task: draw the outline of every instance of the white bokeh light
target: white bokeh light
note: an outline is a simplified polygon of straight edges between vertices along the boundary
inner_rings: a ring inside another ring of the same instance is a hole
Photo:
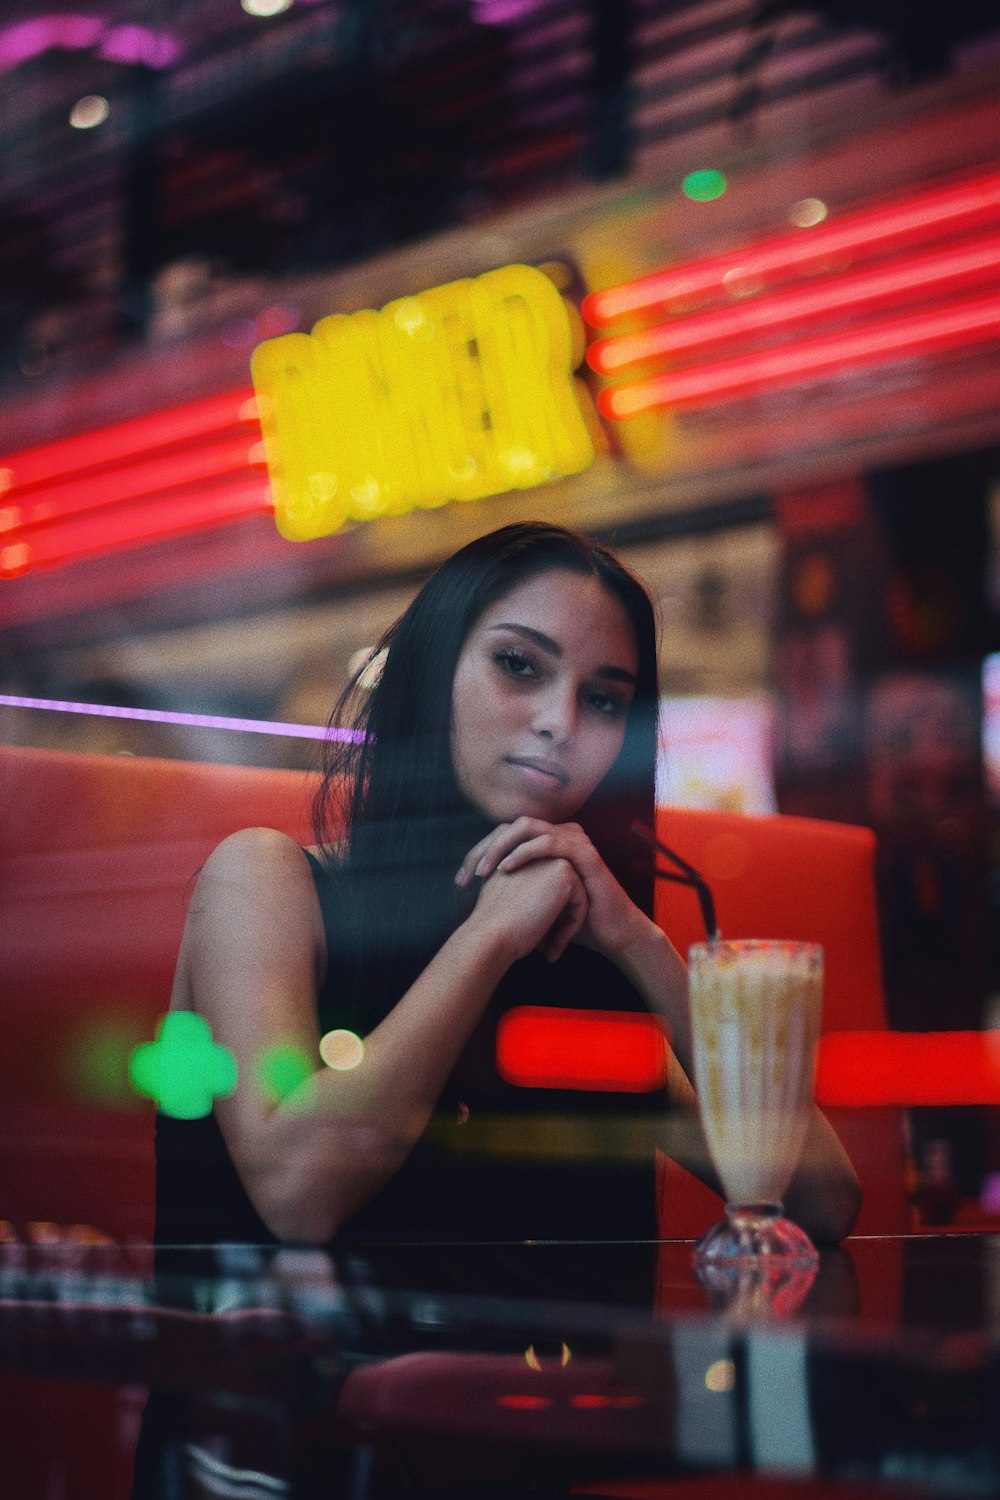
[[[290,8],[294,0],[241,0],[241,7],[247,14],[257,18],[268,18],[278,15]]]
[[[87,95],[80,98],[74,105],[69,116],[69,122],[75,129],[91,129],[103,123],[110,115],[110,106],[107,99],[99,95]]]

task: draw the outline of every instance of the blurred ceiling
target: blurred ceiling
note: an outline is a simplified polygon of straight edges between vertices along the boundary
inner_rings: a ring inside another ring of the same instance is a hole
[[[609,181],[656,165],[657,153],[678,140],[719,139],[720,124],[746,145],[767,134],[766,115],[795,103],[836,116],[857,100],[898,90],[915,78],[948,71],[998,25],[965,0],[939,5],[893,0],[832,0],[813,6],[778,0],[296,0],[277,15],[250,15],[234,0],[84,0],[71,10],[9,0],[0,18],[0,214],[0,381],[21,388],[100,363],[122,342],[157,332],[162,306],[197,301],[208,277],[294,276],[359,262],[380,251],[590,182]],[[96,96],[107,101],[107,119],[74,130],[68,122],[73,105]],[[244,0],[265,11],[283,0]]]
[[[236,0],[76,0],[73,9],[9,0],[0,13],[0,385],[5,401],[0,449],[24,445],[36,420],[53,432],[73,421],[53,396],[131,353],[153,347],[167,382],[172,351],[210,329],[213,338],[175,377],[192,391],[224,388],[259,338],[281,330],[282,302],[267,328],[252,323],[277,288],[354,266],[454,228],[481,225],[593,185],[673,181],[685,150],[694,158],[774,157],[817,135],[842,130],[919,79],[960,72],[1000,52],[1000,20],[969,0],[824,0],[365,0],[242,0],[254,16]],[[308,324],[311,308],[304,292],[290,309]],[[113,414],[125,396],[101,390],[103,408]]]
[[[72,7],[6,0],[0,21],[0,453],[244,384],[252,344],[338,308],[379,305],[389,297],[474,271],[481,257],[528,258],[557,248],[572,216],[672,192],[668,226],[644,220],[653,266],[708,253],[699,211],[676,192],[682,161],[719,160],[746,165],[713,215],[713,234],[744,239],[785,224],[790,179],[813,172],[833,208],[997,158],[997,130],[974,126],[975,111],[945,110],[914,128],[901,107],[910,95],[940,88],[994,107],[1000,20],[978,4],[873,0],[296,0],[279,14],[252,16],[231,0],[75,0]],[[808,392],[808,399],[694,412],[676,425],[672,476],[630,472],[623,504],[641,518],[763,496],[832,462],[857,465],[910,451],[937,428],[956,446],[995,438],[996,357],[942,363],[931,391],[911,367]],[[329,590],[333,579],[417,568],[477,521],[461,511],[447,520],[429,512],[408,526],[367,527],[291,556],[265,516],[131,553],[128,569],[100,560],[6,582],[3,625],[32,644],[46,628],[78,639],[85,613],[97,634],[114,626],[243,610],[250,577],[254,604]],[[546,502],[588,525],[608,511],[605,483],[583,481],[569,498],[553,486]],[[73,129],[70,111],[92,95],[107,101],[106,119],[97,106]]]

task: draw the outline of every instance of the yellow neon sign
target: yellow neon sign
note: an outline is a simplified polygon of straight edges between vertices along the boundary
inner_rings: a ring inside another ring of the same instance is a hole
[[[528,265],[512,265],[391,302],[385,308],[323,318],[310,334],[292,333],[260,344],[251,362],[279,531],[290,540],[303,540],[333,533],[346,523],[530,487],[587,468],[595,454],[574,390],[572,332],[567,306],[549,277]]]

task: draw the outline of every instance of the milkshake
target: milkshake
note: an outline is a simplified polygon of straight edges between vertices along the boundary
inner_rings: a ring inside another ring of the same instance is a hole
[[[816,1047],[819,1035],[822,991],[822,949],[812,944],[763,940],[703,943],[690,948],[689,982],[696,1085],[700,1114],[709,1150],[726,1195],[728,1221],[700,1241],[699,1257],[732,1260],[775,1254],[801,1259],[816,1255],[807,1238],[780,1215],[780,1202],[800,1156],[811,1114]],[[786,1225],[795,1249],[769,1233],[766,1226]]]

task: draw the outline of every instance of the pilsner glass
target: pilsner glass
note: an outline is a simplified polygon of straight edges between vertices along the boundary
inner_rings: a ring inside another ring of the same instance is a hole
[[[689,986],[694,1049],[694,1069],[700,1114],[711,1157],[726,1195],[726,1219],[709,1230],[694,1248],[698,1265],[736,1265],[764,1260],[811,1266],[819,1257],[807,1234],[783,1215],[781,1201],[800,1156],[811,1115],[815,1061],[821,1014],[823,955],[820,945],[782,940],[714,941],[691,947],[689,957]]]

